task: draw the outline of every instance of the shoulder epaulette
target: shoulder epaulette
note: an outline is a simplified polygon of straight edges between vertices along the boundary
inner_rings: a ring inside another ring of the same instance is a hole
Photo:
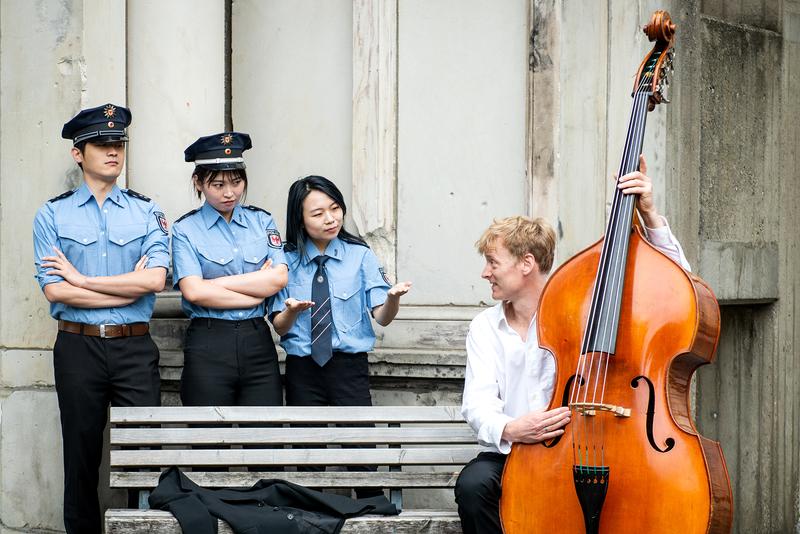
[[[75,191],[76,190],[69,190],[54,197],[48,200],[48,202],[54,202],[68,197],[72,195]]]
[[[179,217],[173,224],[176,224],[182,220],[198,212],[199,208],[190,211]]]
[[[123,192],[128,195],[138,199],[146,202],[150,202],[151,200],[150,198],[146,196],[131,189],[123,189]]]
[[[267,211],[262,208],[252,205],[244,205],[241,207],[254,211],[260,211],[266,213],[266,214],[271,216],[271,213]]]

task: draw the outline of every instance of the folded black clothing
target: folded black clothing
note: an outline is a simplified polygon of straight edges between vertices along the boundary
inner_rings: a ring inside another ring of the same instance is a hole
[[[218,519],[226,520],[235,534],[288,534],[323,533],[338,534],[347,518],[368,514],[397,515],[399,510],[383,496],[355,499],[339,495],[325,493],[279,479],[262,479],[248,489],[213,489],[202,488],[188,478],[176,467],[171,467],[161,474],[158,485],[149,497],[150,508],[171,511],[178,521],[185,534],[218,534]]]

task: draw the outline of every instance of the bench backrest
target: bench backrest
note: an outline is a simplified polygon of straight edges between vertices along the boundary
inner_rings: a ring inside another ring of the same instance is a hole
[[[417,407],[189,407],[111,408],[111,467],[110,484],[112,488],[151,489],[155,487],[161,470],[171,465],[192,469],[186,475],[203,487],[246,487],[263,478],[278,478],[315,488],[341,488],[380,487],[392,490],[392,500],[399,501],[399,488],[452,488],[460,469],[480,451],[475,434],[464,422],[458,406]],[[343,469],[320,472],[294,471],[298,466],[337,466]],[[378,472],[345,471],[345,466],[379,465]],[[438,466],[432,469],[419,469],[414,466]],[[230,467],[234,470],[213,471]]]

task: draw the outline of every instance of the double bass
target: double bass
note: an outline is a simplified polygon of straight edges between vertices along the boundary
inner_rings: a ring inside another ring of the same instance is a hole
[[[713,362],[720,331],[720,309],[711,289],[698,277],[686,271],[647,242],[636,216],[634,195],[624,195],[616,189],[604,237],[563,264],[549,279],[541,296],[537,316],[538,343],[554,355],[557,373],[550,409],[567,405],[571,419],[563,434],[543,444],[514,444],[503,471],[500,513],[505,534],[728,533],[732,524],[732,499],[730,481],[720,444],[701,436],[692,422],[689,404],[691,376],[699,366]],[[644,31],[655,44],[638,68],[626,141],[618,177],[638,169],[647,113],[664,100],[665,77],[671,69],[675,28],[667,12],[656,11]]]

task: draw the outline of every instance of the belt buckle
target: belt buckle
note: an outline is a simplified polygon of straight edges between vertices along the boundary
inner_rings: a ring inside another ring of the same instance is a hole
[[[104,324],[100,324],[99,327],[99,337],[102,338],[106,338],[106,325]]]

